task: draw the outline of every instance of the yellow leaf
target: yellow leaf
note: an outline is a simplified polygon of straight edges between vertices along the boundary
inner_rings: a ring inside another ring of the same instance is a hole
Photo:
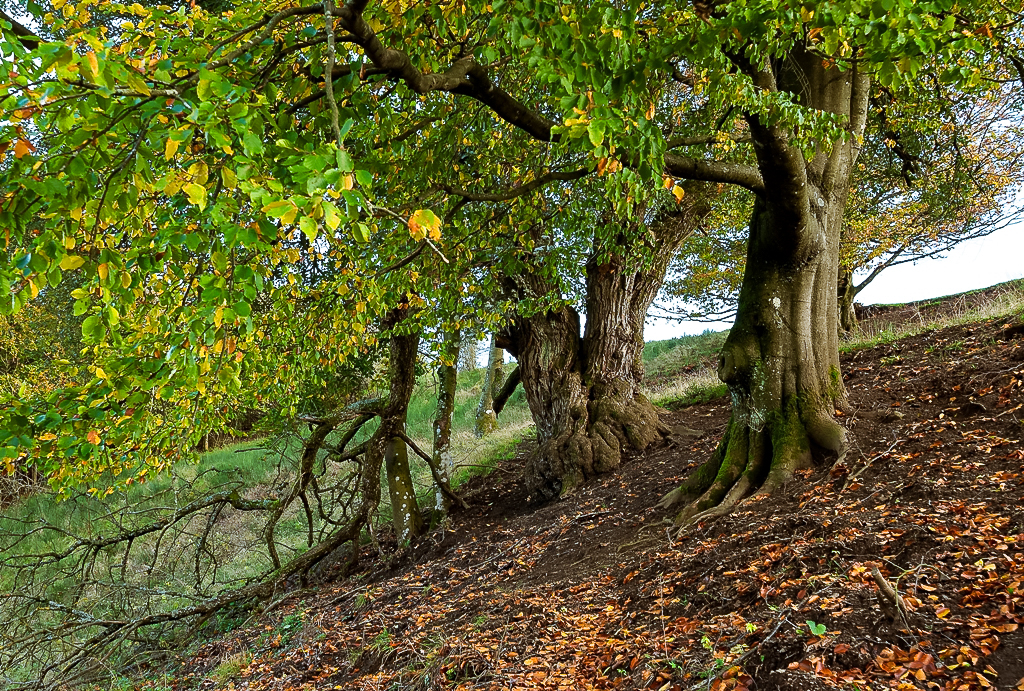
[[[84,260],[82,257],[73,255],[66,255],[61,261],[59,265],[61,269],[66,271],[76,269],[84,264]]]
[[[30,292],[32,298],[36,298],[40,291],[39,287],[31,280],[29,279],[28,284]]]
[[[89,430],[87,434],[87,440],[94,445],[98,445],[100,442],[100,438],[98,432],[95,430]]]
[[[105,372],[102,368],[98,367],[96,367],[95,372],[95,376],[100,379],[106,379],[107,377],[106,373]]]
[[[194,183],[188,183],[182,188],[188,197],[190,202],[195,205],[201,210],[205,209],[207,202],[207,191],[202,185]]]
[[[672,189],[672,193],[676,199],[677,204],[681,202],[685,194],[685,192],[683,188],[675,184]]]
[[[84,55],[87,62],[91,77],[93,80],[97,79],[99,72],[99,67],[97,57],[94,52],[90,51]]]
[[[347,190],[353,189],[354,183],[354,179],[352,175],[347,174],[342,177],[341,183],[342,189]]]
[[[408,225],[411,234],[416,240],[421,240],[427,237],[434,239],[440,239],[440,228],[441,220],[431,210],[421,209],[414,212],[409,218]]]
[[[194,163],[189,167],[188,172],[193,178],[193,181],[201,185],[206,185],[208,178],[208,168],[205,162],[201,161]]]
[[[98,272],[101,280],[106,280],[109,274],[109,268],[107,263],[101,263],[98,267]]]
[[[69,250],[74,248],[76,243],[75,239],[72,237],[67,237],[64,241],[64,247]]]
[[[178,149],[180,142],[172,138],[168,138],[165,143],[165,159],[169,160],[174,157]]]
[[[130,274],[126,271],[121,273],[121,281],[122,287],[126,289],[130,287],[132,283],[132,279]]]
[[[224,185],[228,189],[234,189],[237,185],[237,178],[234,172],[228,168],[221,168],[221,175]]]

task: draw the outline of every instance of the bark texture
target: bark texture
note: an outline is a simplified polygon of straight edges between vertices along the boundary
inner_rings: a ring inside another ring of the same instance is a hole
[[[645,316],[663,281],[667,265],[676,249],[707,213],[707,196],[703,186],[693,185],[683,204],[670,212],[648,230],[649,252],[646,259],[607,252],[596,243],[586,267],[586,330],[581,336],[580,315],[571,307],[516,318],[501,342],[518,361],[522,384],[538,433],[538,451],[530,458],[526,472],[527,483],[544,498],[566,494],[590,477],[617,469],[625,453],[642,451],[666,432],[655,408],[640,391],[643,378],[643,333]],[[518,290],[541,295],[549,290],[534,276],[518,277]]]
[[[408,406],[415,383],[415,366],[419,337],[418,333],[403,334],[399,332],[392,335],[389,340],[389,392],[380,415],[382,422],[369,441],[366,453],[366,462],[376,469],[384,465],[389,492],[394,528],[400,541],[423,534],[426,527],[418,507],[409,466],[407,445],[400,435],[404,435]],[[405,320],[408,310],[407,305],[402,305],[389,313],[382,323],[382,330],[393,330]]]
[[[453,468],[453,460],[451,452],[451,440],[452,420],[455,404],[455,394],[457,383],[457,370],[456,363],[458,356],[460,338],[457,332],[448,339],[442,361],[437,370],[438,388],[438,395],[433,428],[432,463],[445,483],[450,481]],[[435,495],[435,511],[439,514],[447,512],[451,501],[439,486]]]
[[[857,157],[856,138],[863,131],[867,105],[868,78],[854,70],[843,72],[826,67],[818,57],[797,50],[767,72],[751,72],[761,88],[780,88],[795,94],[804,105],[848,117],[853,137],[807,160],[782,127],[764,124],[756,115],[746,116],[766,191],[756,197],[751,221],[745,273],[740,293],[737,318],[719,358],[719,377],[729,386],[733,403],[729,428],[716,454],[680,488],[665,498],[666,502],[694,498],[677,518],[683,524],[728,512],[736,503],[754,491],[772,492],[811,462],[811,443],[840,454],[845,451],[845,430],[835,421],[832,411],[846,401],[839,369],[837,284],[840,233],[851,173]]]

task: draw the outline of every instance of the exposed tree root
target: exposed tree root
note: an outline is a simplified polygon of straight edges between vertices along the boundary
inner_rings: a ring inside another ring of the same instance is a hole
[[[652,443],[672,432],[661,422],[656,408],[641,393],[629,398],[596,395],[579,407],[576,416],[569,416],[573,426],[543,444],[528,462],[526,477],[536,478],[533,489],[545,498],[568,495],[585,481],[618,468],[624,455],[631,452],[643,452]]]
[[[669,508],[683,501],[690,502],[676,515],[675,524],[682,529],[731,513],[743,500],[773,494],[790,481],[796,472],[811,466],[811,443],[845,458],[847,448],[845,431],[841,425],[815,407],[804,412],[796,401],[790,401],[783,409],[767,415],[752,415],[734,411],[722,440],[711,458],[692,473],[686,481],[661,499],[659,506]]]

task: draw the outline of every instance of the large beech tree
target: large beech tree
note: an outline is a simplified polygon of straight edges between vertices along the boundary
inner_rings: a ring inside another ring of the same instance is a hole
[[[767,477],[769,490],[807,459],[807,439],[839,450],[843,434],[829,412],[842,398],[834,337],[818,338],[815,328],[835,312],[837,226],[861,132],[870,74],[885,84],[910,76],[937,39],[956,30],[950,2],[803,6],[786,2],[679,5],[661,2],[558,4],[537,1],[377,4],[356,0],[343,4],[286,5],[267,13],[264,5],[240,2],[230,14],[109,4],[117,29],[90,28],[86,7],[40,18],[63,38],[49,42],[5,32],[2,100],[11,117],[0,126],[0,144],[7,153],[1,218],[20,246],[0,275],[14,310],[71,270],[85,277],[75,296],[96,361],[91,383],[44,401],[13,401],[5,418],[4,453],[11,457],[83,458],[85,467],[133,471],[131,448],[157,410],[165,421],[170,399],[180,421],[196,417],[221,391],[237,391],[243,368],[260,369],[283,382],[271,388],[286,400],[294,380],[362,348],[366,324],[386,312],[388,296],[502,287],[518,305],[509,332],[542,443],[529,478],[543,493],[564,492],[591,474],[614,468],[625,449],[643,447],[658,435],[656,414],[637,392],[640,322],[679,235],[645,213],[663,185],[687,202],[680,180],[733,184],[757,194],[739,321],[722,355],[722,375],[734,391],[735,411],[711,487],[694,509],[732,502]],[[503,246],[465,223],[479,203],[524,200],[535,190],[559,186],[601,188],[611,211],[586,231],[586,332],[559,298],[552,257],[559,241],[530,235],[550,225],[544,205],[512,203]],[[281,241],[301,232],[310,240],[306,251],[334,264],[331,279],[305,292],[293,281],[297,250]],[[300,298],[318,304],[306,333],[289,336],[288,302]],[[261,290],[280,311],[251,309]],[[473,273],[479,256],[488,257],[491,279]],[[43,230],[26,235],[23,220],[45,219]],[[175,436],[164,432],[154,450],[165,454]]]

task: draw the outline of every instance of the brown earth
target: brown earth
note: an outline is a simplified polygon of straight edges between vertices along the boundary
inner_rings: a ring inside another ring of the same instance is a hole
[[[530,503],[518,479],[524,453],[468,487],[471,506],[406,550],[384,540],[385,562],[369,548],[361,555],[365,570],[344,581],[321,586],[315,594],[297,593],[249,625],[180,657],[171,670],[173,688],[303,689],[825,689],[1024,689],[1024,484],[1024,329],[1014,330],[1001,320],[947,328],[846,354],[842,360],[851,408],[841,414],[855,443],[844,465],[825,457],[776,496],[743,504],[731,515],[676,536],[656,502],[711,453],[728,419],[726,399],[665,415],[680,433],[645,456],[628,459],[619,472],[554,503]],[[246,651],[234,679],[224,659]],[[904,604],[903,614],[882,593],[892,588]]]

